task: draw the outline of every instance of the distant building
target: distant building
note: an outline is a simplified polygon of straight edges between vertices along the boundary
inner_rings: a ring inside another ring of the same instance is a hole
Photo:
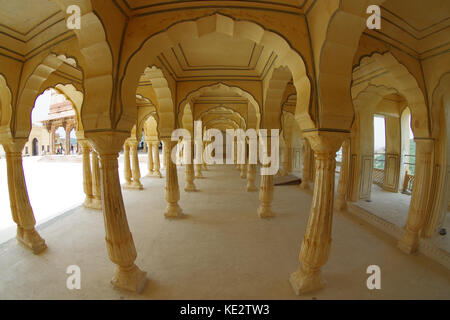
[[[79,149],[78,144],[70,138],[70,132],[76,129],[76,115],[71,102],[65,98],[65,96],[54,91],[52,91],[51,100],[48,115],[44,120],[40,121],[41,125],[33,124],[32,127],[29,138],[23,150],[23,155],[28,156],[37,156],[51,154],[65,154],[78,153]],[[66,135],[64,138],[57,135],[56,130],[60,127],[64,128]]]

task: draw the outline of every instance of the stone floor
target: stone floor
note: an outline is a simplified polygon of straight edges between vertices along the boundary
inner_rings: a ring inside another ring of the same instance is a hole
[[[83,189],[82,160],[82,155],[76,155],[66,156],[64,155],[23,157],[23,165],[30,202],[32,206],[36,221],[38,225],[56,217],[67,211],[79,206],[83,202],[85,197]],[[2,158],[0,161],[0,210],[3,214],[0,215],[0,244],[14,237],[16,228],[11,216],[7,178],[6,159]],[[146,164],[147,154],[139,154],[141,172],[143,175],[147,174]],[[123,156],[119,156],[119,175],[122,182],[125,182],[123,171]]]
[[[363,200],[357,202],[356,205],[397,226],[402,228],[405,226],[409,210],[411,196],[400,193],[387,192],[377,185],[373,184],[372,187],[371,198],[370,202]],[[450,214],[447,213],[443,226],[447,230],[447,234],[442,236],[438,234],[431,239],[436,246],[450,253]]]
[[[108,259],[104,239],[103,217],[101,212],[77,208],[40,226],[39,230],[49,246],[47,251],[38,256],[33,255],[12,240],[0,246],[0,299],[235,299],[357,299],[450,299],[450,275],[449,270],[421,255],[411,256],[402,253],[396,247],[396,241],[372,227],[359,222],[348,214],[335,213],[333,224],[333,239],[329,261],[323,268],[323,273],[328,282],[327,289],[300,297],[295,296],[288,281],[290,273],[298,268],[298,254],[305,229],[311,202],[311,195],[294,186],[276,186],[273,208],[277,216],[269,221],[257,218],[258,194],[244,192],[246,180],[239,179],[239,171],[227,166],[214,166],[204,173],[207,178],[195,181],[200,192],[192,193],[181,192],[180,204],[186,214],[186,219],[168,220],[164,218],[164,179],[142,178],[145,191],[123,190],[129,223],[138,252],[137,265],[148,273],[149,282],[141,295],[113,289],[109,283],[115,266]],[[67,290],[66,285],[66,267],[77,264],[81,269],[81,290]],[[381,290],[370,290],[366,288],[367,267],[374,264],[381,267]],[[181,190],[184,185],[184,169],[180,168],[179,177]]]

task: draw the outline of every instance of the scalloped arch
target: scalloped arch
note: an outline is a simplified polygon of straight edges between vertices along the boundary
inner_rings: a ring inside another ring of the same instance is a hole
[[[238,87],[232,86],[220,82],[215,84],[200,87],[195,90],[190,92],[179,104],[179,115],[183,114],[185,106],[188,104],[192,104],[193,99],[202,95],[209,92],[216,90],[222,90],[224,89],[230,92],[235,93],[243,97],[247,98],[254,108],[258,118],[260,118],[261,108],[259,104],[253,96],[248,92]]]
[[[239,124],[240,129],[241,128],[246,129],[247,125],[245,120],[239,112],[237,112],[230,108],[225,106],[219,105],[221,106],[216,106],[208,109],[204,111],[199,114],[196,120],[201,119],[205,116],[215,111],[219,110],[230,111],[232,115],[233,115],[240,120],[240,123],[237,122],[235,120],[230,118],[230,120],[232,120]]]
[[[76,127],[76,131],[80,132],[84,132],[83,125],[81,119],[81,108],[83,104],[83,93],[79,91],[71,84],[61,85],[63,84],[59,84],[55,86],[55,89],[62,94],[64,94],[68,100],[70,100],[74,108],[73,108],[76,114],[77,123]]]
[[[174,46],[182,40],[200,38],[205,35],[217,32],[239,39],[247,39],[271,49],[278,55],[277,61],[282,61],[284,65],[288,66],[292,74],[294,84],[299,92],[303,92],[298,97],[298,109],[309,126],[313,125],[309,115],[310,92],[311,84],[306,72],[305,63],[302,58],[281,36],[266,30],[255,22],[247,21],[237,21],[230,17],[215,13],[197,19],[179,22],[144,41],[141,45],[132,55],[125,67],[124,74],[120,84],[122,101],[122,116],[124,121],[133,117],[132,108],[134,104],[133,97],[135,93],[140,76],[148,61],[154,59],[161,49]],[[170,130],[175,128],[173,102],[165,107],[161,107],[161,126]],[[126,126],[125,122],[122,126]]]
[[[208,121],[203,124],[203,129],[216,129],[222,125],[228,125],[232,127],[233,129],[237,129],[241,127],[240,126],[235,120],[228,118],[216,118],[209,121]]]
[[[4,76],[0,74],[0,125],[1,131],[5,130],[9,131],[8,128],[11,120],[12,114],[12,105],[11,107],[12,98],[11,91]],[[0,131],[0,135],[4,134]],[[9,132],[6,133],[9,134]]]
[[[366,87],[373,86],[391,88],[400,94],[407,100],[412,116],[412,127],[415,137],[421,138],[430,137],[430,122],[428,109],[424,94],[420,88],[416,79],[403,64],[400,63],[389,51],[383,54],[375,53],[370,56],[361,59],[360,64],[375,63],[380,70],[387,71],[384,75],[371,80]]]
[[[432,98],[432,124],[433,124],[432,128],[433,136],[438,136],[441,129],[440,124],[440,112],[442,107],[446,108],[446,107],[450,108],[450,105],[446,106],[447,105],[441,105],[445,102],[450,103],[450,71],[441,76],[438,83],[436,87],[433,91]]]
[[[338,4],[338,8],[330,14],[330,19],[324,34],[318,35],[324,37],[320,51],[319,61],[317,67],[318,71],[317,76],[319,103],[317,117],[319,121],[319,127],[326,128],[349,130],[353,120],[354,114],[351,94],[352,70],[353,59],[358,47],[361,35],[366,27],[366,21],[367,17],[366,10],[369,5],[379,5],[386,0],[341,0],[334,2]]]
[[[85,130],[90,130],[102,128],[111,128],[110,112],[103,112],[102,107],[111,105],[111,99],[113,86],[112,65],[112,55],[102,23],[93,11],[91,0],[79,0],[77,4],[81,10],[81,29],[73,31],[77,37],[80,51],[84,59],[82,60],[85,92],[82,111],[81,118]],[[64,62],[73,64],[74,59],[63,55],[56,55],[51,53],[37,66],[26,82],[24,88],[20,91],[14,119],[12,125],[12,129],[14,137],[28,137],[31,127],[31,110],[37,95],[40,91],[40,85]],[[73,0],[53,0],[67,17],[66,7],[73,5]]]

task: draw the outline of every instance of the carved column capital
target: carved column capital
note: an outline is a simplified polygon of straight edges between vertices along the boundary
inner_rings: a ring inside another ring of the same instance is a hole
[[[305,138],[307,138],[310,144],[316,155],[322,153],[336,153],[339,149],[346,138],[350,137],[350,133],[331,131],[312,131],[308,132],[304,132],[303,134]]]
[[[94,148],[100,155],[107,154],[118,154],[122,148],[125,140],[129,137],[129,132],[115,131],[105,131],[103,132],[85,132],[85,136],[90,140]]]

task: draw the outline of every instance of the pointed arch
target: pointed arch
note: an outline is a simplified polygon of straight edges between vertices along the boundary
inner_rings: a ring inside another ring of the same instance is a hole
[[[80,51],[84,59],[81,63],[83,67],[84,97],[82,112],[81,117],[85,131],[104,129],[112,129],[114,125],[110,110],[113,93],[113,59],[112,52],[106,37],[106,32],[100,19],[93,10],[91,0],[79,0],[76,4],[81,8],[81,30],[73,30],[77,37]],[[72,0],[53,0],[61,9],[66,16],[68,16],[67,7],[74,4]]]
[[[336,0],[320,3],[321,8],[313,9],[309,16],[315,17],[318,21],[311,22],[312,33],[316,35],[313,39],[313,46],[316,50],[315,54],[317,75],[318,105],[316,112],[319,128],[329,128],[345,130],[350,130],[354,115],[351,93],[352,71],[353,58],[357,50],[360,38],[366,26],[367,15],[366,10],[369,5],[380,5],[385,0]],[[324,19],[324,14],[327,15],[328,24],[318,23]],[[317,14],[315,10],[322,10]]]
[[[4,76],[0,74],[0,139],[4,135],[9,135],[9,125],[11,120],[12,114],[12,105],[11,107],[12,96],[11,91]]]
[[[368,64],[374,64],[379,70],[384,72],[384,74],[372,80],[365,87],[360,87],[356,90],[360,92],[371,85],[388,87],[394,89],[406,99],[412,114],[412,129],[416,138],[422,138],[430,137],[430,120],[428,108],[424,94],[415,78],[404,65],[399,62],[389,51],[383,54],[375,53],[370,56],[362,58],[358,67],[362,67]],[[353,90],[354,95],[358,93]]]
[[[141,73],[147,64],[149,60],[153,60],[160,52],[164,48],[173,47],[182,40],[191,39],[197,39],[203,36],[213,33],[221,33],[239,39],[247,39],[257,44],[268,47],[276,53],[278,57],[275,63],[275,67],[283,65],[288,66],[292,74],[293,82],[296,87],[298,92],[303,92],[298,97],[298,109],[302,116],[302,120],[307,122],[304,126],[314,126],[309,115],[310,93],[310,82],[306,70],[305,63],[300,54],[290,47],[289,43],[279,35],[265,29],[261,26],[253,22],[247,21],[237,21],[230,17],[215,13],[214,14],[206,16],[193,20],[178,22],[167,29],[160,32],[152,36],[142,43],[140,47],[132,54],[125,67],[124,73],[120,83],[121,93],[121,100],[124,120],[133,117],[132,108],[135,103],[133,99]],[[175,125],[172,118],[168,117],[169,124],[173,129]],[[161,113],[161,121],[165,122],[164,118]]]

